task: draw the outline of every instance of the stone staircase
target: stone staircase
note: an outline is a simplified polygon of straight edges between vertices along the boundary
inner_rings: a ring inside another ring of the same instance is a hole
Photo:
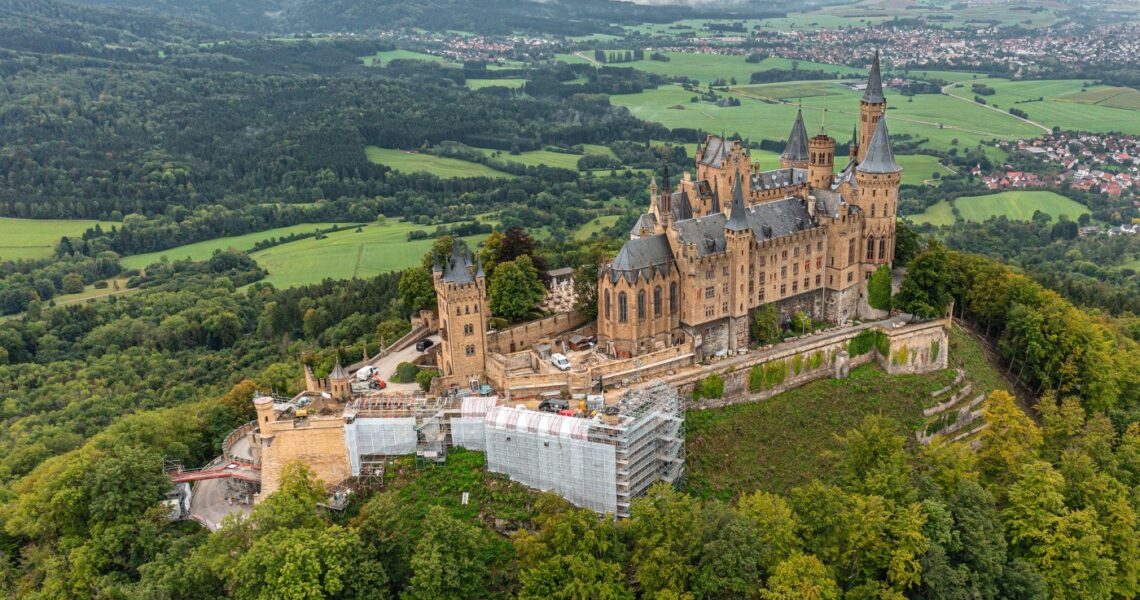
[[[965,373],[959,369],[955,380],[949,385],[930,394],[934,400],[943,399],[922,412],[925,418],[915,435],[920,444],[929,445],[936,437],[941,436],[953,442],[968,443],[974,449],[977,445],[977,434],[987,426],[981,421],[986,393],[975,393],[973,384],[966,380]]]

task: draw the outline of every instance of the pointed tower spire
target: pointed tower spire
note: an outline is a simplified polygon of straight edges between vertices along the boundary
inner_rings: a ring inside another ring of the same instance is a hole
[[[477,255],[477,261],[476,278],[484,278],[485,276],[484,268],[483,267],[481,255]]]
[[[797,116],[784,151],[780,157],[782,161],[791,162],[799,162],[808,160],[808,135],[803,120],[802,111],[798,110]]]
[[[736,175],[732,192],[732,201],[730,217],[726,223],[725,228],[730,231],[744,231],[750,228],[747,221],[743,192],[743,183],[739,171]]]
[[[898,173],[902,170],[895,159],[889,137],[889,133],[886,122],[886,118],[881,118],[873,134],[866,154],[862,159],[857,168],[858,172],[878,174]]]
[[[876,104],[880,104],[885,102],[883,91],[879,53],[878,49],[876,49],[870,71],[866,89],[862,100],[867,103]]]
[[[716,213],[721,211],[720,206],[720,196],[718,186],[718,179],[714,178],[713,183],[712,205],[711,210],[712,213]]]

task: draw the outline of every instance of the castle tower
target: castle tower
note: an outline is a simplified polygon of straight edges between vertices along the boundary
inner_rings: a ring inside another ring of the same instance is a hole
[[[883,117],[887,108],[882,83],[879,53],[876,49],[870,71],[866,90],[860,102],[860,111],[859,130],[861,134],[858,152],[859,160],[863,160],[867,155],[870,144],[878,123]]]
[[[457,238],[453,245],[451,254],[443,265],[436,264],[433,270],[433,279],[438,305],[441,341],[439,365],[443,376],[452,376],[464,379],[473,377],[483,379],[485,365],[486,334],[489,315],[486,281],[480,258],[473,273],[470,256]]]
[[[338,358],[332,371],[329,376],[329,390],[334,399],[341,400],[348,400],[351,396],[350,376],[342,367]]]
[[[733,188],[730,215],[725,225],[726,252],[728,256],[729,278],[729,294],[727,299],[729,303],[729,332],[728,349],[730,353],[735,353],[738,347],[745,347],[748,342],[748,318],[749,298],[747,290],[748,272],[750,261],[750,243],[754,237],[748,220],[743,185],[738,172]]]
[[[784,169],[791,168],[808,168],[808,137],[802,116],[802,111],[798,111],[797,116],[784,151],[780,156],[780,168]]]
[[[260,435],[262,439],[268,439],[274,436],[271,424],[274,420],[273,398],[269,396],[260,396],[253,399],[256,412]]]
[[[858,191],[858,204],[865,214],[864,229],[864,239],[860,254],[867,276],[881,264],[890,264],[893,259],[895,226],[901,170],[893,154],[886,119],[882,118],[878,122],[866,153],[856,169],[856,180]]]
[[[814,189],[830,189],[834,174],[834,166],[836,142],[821,129],[820,133],[809,141],[809,147],[808,178],[810,187]]]

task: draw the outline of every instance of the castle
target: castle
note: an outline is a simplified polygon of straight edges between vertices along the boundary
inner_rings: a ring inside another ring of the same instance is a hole
[[[901,169],[894,158],[887,123],[879,56],[876,51],[860,107],[859,123],[845,168],[835,172],[836,140],[822,132],[809,138],[801,112],[797,115],[777,170],[762,171],[741,142],[711,135],[697,149],[695,178],[687,171],[674,189],[651,182],[649,211],[641,215],[617,256],[599,270],[597,334],[599,350],[615,358],[631,358],[687,343],[702,357],[731,354],[748,347],[750,317],[756,309],[772,303],[784,323],[800,310],[814,319],[843,324],[857,317],[879,316],[866,303],[866,282],[878,267],[891,264],[895,242],[895,224]],[[432,268],[442,342],[440,366],[443,378],[453,385],[484,377],[487,369],[487,286],[483,271],[457,243],[448,259]]]
[[[809,139],[802,116],[798,113],[777,170],[761,171],[740,142],[710,135],[697,152],[695,179],[687,171],[674,189],[650,187],[650,209],[640,217],[616,258],[602,268],[598,284],[598,347],[619,358],[642,355],[690,340],[705,356],[730,354],[747,347],[751,312],[767,304],[774,304],[785,323],[798,310],[816,319],[840,323],[871,313],[864,301],[866,282],[880,265],[890,265],[894,251],[896,213],[901,170],[893,155],[886,120],[879,56],[876,52],[860,108],[859,129],[846,166],[835,174],[836,141],[823,132]]]

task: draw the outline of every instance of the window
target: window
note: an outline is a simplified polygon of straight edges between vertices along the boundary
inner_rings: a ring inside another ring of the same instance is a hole
[[[873,238],[868,238],[867,243],[867,251],[866,258],[869,260],[874,259],[874,255],[875,245]]]
[[[788,256],[787,250],[783,250],[781,256],[782,259],[786,260]]]
[[[655,317],[660,317],[662,313],[662,290],[660,286],[656,286],[654,290],[653,297],[653,312]]]
[[[669,299],[670,313],[676,312],[677,308],[677,283],[671,283],[670,288]]]
[[[848,257],[847,264],[852,264],[855,260],[855,240],[852,238],[849,242]]]
[[[811,271],[811,264],[812,264],[810,260],[804,262],[804,269],[805,273]]]
[[[722,283],[722,293],[726,296],[729,292],[729,285],[728,283],[724,283],[723,285]]]
[[[711,317],[715,315],[715,307],[712,305],[707,305],[704,312],[706,317]]]
[[[618,320],[623,323],[628,321],[628,305],[627,294],[623,292],[618,293]]]
[[[799,255],[799,248],[797,245],[794,249],[793,247],[793,257],[798,257]]]
[[[610,292],[607,288],[604,293],[604,315],[607,320],[611,318],[611,301]]]
[[[816,268],[818,269],[822,268],[822,257],[817,257],[816,262]]]
[[[787,266],[785,265],[781,267],[781,279],[786,279],[787,277]]]
[[[765,300],[765,289],[764,287],[760,287],[758,297],[758,301],[762,304]]]
[[[727,313],[729,310],[728,302],[723,302],[722,305],[722,313]]]
[[[870,217],[874,218],[876,215],[876,208],[875,203],[871,205]]]
[[[759,275],[759,284],[763,287],[766,281],[766,273],[764,272],[760,272]]]
[[[711,268],[706,271],[706,279],[712,279],[714,276],[714,272]]]
[[[821,276],[817,274],[815,277],[815,285],[818,286],[820,285],[821,281]]]
[[[639,290],[637,298],[637,316],[639,320],[644,320],[646,317],[646,294],[644,290]]]
[[[848,272],[847,277],[847,282],[850,283],[853,281],[853,272]]]
[[[792,284],[792,290],[793,294],[798,292],[798,281],[793,281]]]
[[[457,305],[456,308],[456,316],[462,316],[461,307]]]
[[[792,270],[793,276],[798,276],[799,272],[799,263],[795,263],[792,265],[793,269]]]
[[[805,277],[803,281],[803,286],[806,291],[810,286],[810,278]]]
[[[759,266],[761,267],[765,267],[766,260],[766,256],[760,256],[759,259]]]
[[[464,334],[467,335],[473,335],[474,331],[474,328],[472,324],[465,324],[464,327]]]
[[[812,248],[810,244],[805,245],[805,255],[809,257],[812,253]]]
[[[822,252],[823,250],[822,245],[823,247],[822,241],[818,241],[816,246],[816,250],[819,252]]]
[[[475,350],[475,345],[467,345],[465,348],[465,352],[466,356],[474,356],[476,351]]]
[[[780,287],[780,293],[781,297],[786,295],[786,284],[781,284]]]
[[[886,241],[885,237],[880,239],[879,244],[879,253],[878,258],[881,260],[885,260],[886,248]]]
[[[729,271],[728,266],[723,266],[722,269],[722,276],[727,276],[729,275]]]
[[[705,297],[706,299],[710,299],[715,297],[715,288],[711,286],[705,288]]]

